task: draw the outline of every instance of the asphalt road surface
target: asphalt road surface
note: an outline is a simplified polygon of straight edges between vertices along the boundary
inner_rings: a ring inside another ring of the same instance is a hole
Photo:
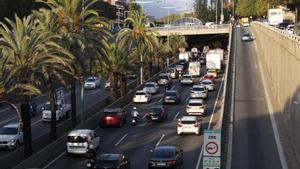
[[[151,106],[157,104],[161,104],[161,102],[164,90],[162,86],[159,93],[153,96],[151,103],[145,104],[138,104],[130,103],[126,109],[129,113],[133,106],[136,106],[140,113],[141,118],[139,122],[136,126],[131,126],[130,122],[130,118],[127,119],[127,123],[121,128],[109,127],[103,128],[99,128],[96,130],[100,137],[100,148],[98,153],[122,153],[128,156],[131,163],[131,169],[142,169],[147,168],[148,160],[150,158],[151,154],[150,150],[152,150],[159,145],[175,145],[183,150],[184,154],[183,167],[185,169],[195,169],[202,168],[200,164],[200,154],[203,142],[203,129],[206,129],[209,123],[215,103],[217,100],[217,96],[221,83],[221,79],[224,79],[222,74],[217,80],[217,89],[214,91],[209,93],[209,98],[207,101],[207,114],[202,118],[201,133],[199,136],[195,135],[183,135],[177,136],[176,132],[177,126],[177,119],[185,115],[185,111],[186,103],[189,98],[189,93],[191,86],[181,86],[178,81],[174,82],[172,88],[180,90],[181,96],[181,103],[178,105],[166,105],[168,116],[167,121],[159,123],[146,122],[145,115]],[[62,169],[66,168],[79,169],[85,168],[87,159],[83,156],[67,157],[65,152],[51,161],[42,169]]]
[[[275,141],[274,135],[265,97],[263,85],[260,74],[254,43],[252,42],[241,42],[241,33],[245,30],[242,28],[237,28],[236,37],[236,81],[235,106],[234,119],[232,161],[232,169],[282,169]]]

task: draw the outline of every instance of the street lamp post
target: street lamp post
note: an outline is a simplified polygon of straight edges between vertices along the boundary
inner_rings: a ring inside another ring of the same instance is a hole
[[[82,123],[84,119],[83,120],[84,116],[84,113],[83,115],[84,111],[84,82],[81,82],[81,95],[80,93],[81,101],[81,110],[80,114],[81,118],[80,122]],[[86,10],[85,9],[85,0],[82,0],[82,11]],[[83,36],[84,34],[83,39],[85,39],[85,31],[83,26],[82,25]],[[84,50],[83,48],[82,57],[84,57]],[[82,18],[82,22],[84,22],[84,18]]]

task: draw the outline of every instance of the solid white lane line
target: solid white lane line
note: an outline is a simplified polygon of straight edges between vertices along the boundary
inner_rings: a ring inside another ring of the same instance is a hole
[[[128,134],[126,134],[114,145],[117,146],[126,138]]]
[[[6,119],[0,122],[0,125],[3,125],[10,121],[17,119],[18,117],[17,116],[15,117]]]
[[[264,91],[267,103],[268,110],[270,117],[273,130],[274,135],[277,148],[277,149],[279,156],[282,168],[283,169],[288,169],[288,168],[284,152],[283,148],[281,143],[279,134],[276,122],[274,115],[274,110],[272,106],[272,104],[270,100],[270,96],[268,91],[267,89],[267,85],[265,81],[264,76],[262,72],[262,65],[260,61],[259,60],[260,74],[262,81],[264,89]],[[257,50],[256,42],[254,42],[256,48]]]
[[[198,160],[196,165],[196,169],[200,169],[200,163],[202,158],[203,152],[203,148],[201,145],[201,149]]]
[[[41,119],[40,119],[36,121],[31,124],[31,126],[35,125],[41,122],[43,120]]]
[[[65,154],[67,153],[65,151],[62,153],[50,162],[45,166],[41,169],[46,169],[59,159]]]
[[[162,134],[161,138],[159,140],[156,145],[156,146],[160,146],[159,145],[164,137],[165,137],[165,134]]]
[[[179,113],[178,111],[173,120],[176,120],[178,115],[179,115],[180,111]]]

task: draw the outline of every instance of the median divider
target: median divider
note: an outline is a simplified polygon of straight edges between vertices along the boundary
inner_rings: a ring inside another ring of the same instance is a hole
[[[62,155],[65,151],[65,146],[67,138],[68,130],[69,132],[72,128],[69,124],[71,125],[71,120],[67,120],[64,124],[58,126],[58,130],[61,134],[59,138],[53,142],[49,143],[48,141],[48,145],[41,149],[30,157],[20,163],[16,166],[11,164],[2,166],[3,162],[0,158],[1,169],[7,169],[11,168],[15,169],[34,168],[38,168],[36,167],[42,168],[48,164],[52,160]],[[95,129],[99,124],[99,118],[102,111],[106,108],[111,108],[124,107],[132,102],[133,95],[134,95],[136,90],[138,90],[142,88],[144,84],[135,87],[138,81],[134,81],[128,85],[129,92],[124,96],[115,101],[116,102],[111,103],[108,96],[99,102],[93,105],[85,110],[85,119],[83,123],[79,124],[76,128]],[[22,151],[23,147],[16,151],[19,153],[13,153],[17,156],[23,155]],[[153,81],[157,80],[159,73],[158,73],[151,78],[147,81]],[[11,160],[15,164],[19,162],[14,161],[15,157],[13,156],[6,160]],[[49,137],[43,135],[43,138],[47,138],[49,141]],[[76,117],[80,118],[80,114]],[[37,144],[36,140],[33,144]],[[44,141],[39,141],[42,142]]]

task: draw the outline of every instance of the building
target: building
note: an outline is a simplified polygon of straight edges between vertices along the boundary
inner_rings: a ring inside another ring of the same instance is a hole
[[[124,21],[126,17],[126,7],[125,9],[126,4],[126,0],[103,0],[106,2],[116,7],[117,10],[116,14],[117,18],[114,23],[114,28],[115,26],[119,27],[119,28],[124,26]]]

